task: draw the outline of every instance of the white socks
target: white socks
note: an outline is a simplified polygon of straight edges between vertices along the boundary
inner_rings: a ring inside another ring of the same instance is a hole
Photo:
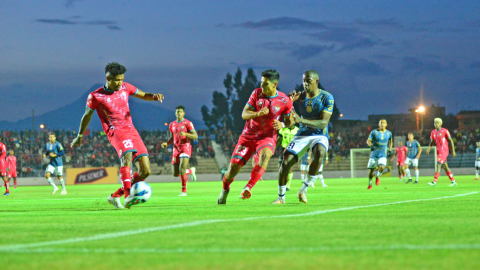
[[[415,170],[415,181],[418,182],[419,174],[419,170],[417,170],[419,169]]]
[[[278,190],[279,198],[281,198],[285,199],[285,196],[287,185],[283,185],[285,186],[278,186]]]
[[[317,175],[307,175],[307,179],[308,180],[304,181],[303,185],[300,189],[300,191],[307,191],[309,186],[315,183],[316,179],[317,179]]]
[[[411,179],[411,174],[409,169],[405,169],[405,172],[408,179]]]
[[[323,187],[325,185],[324,180],[323,174],[319,174],[321,175],[317,175],[318,179],[322,182],[321,183]]]
[[[63,191],[64,189],[65,191],[65,183],[63,178],[62,178],[58,180],[60,181]]]
[[[369,186],[372,186],[372,182],[373,182],[371,178],[369,181]]]
[[[55,190],[56,186],[52,179],[51,178],[51,177],[46,180],[48,181],[51,186],[52,184],[53,189],[54,188]]]

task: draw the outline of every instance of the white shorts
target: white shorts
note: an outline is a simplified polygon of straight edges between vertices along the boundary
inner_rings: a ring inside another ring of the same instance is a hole
[[[387,162],[387,158],[386,157],[382,157],[382,158],[375,159],[371,158],[369,159],[367,168],[369,169],[373,169],[380,165],[382,165],[386,166]]]
[[[300,165],[301,171],[308,171],[309,167],[309,165],[302,164]]]
[[[181,158],[190,158],[190,156],[186,153],[182,153],[178,156]]]
[[[317,135],[313,136],[295,136],[285,150],[294,154],[298,157],[298,160],[300,160],[309,148],[310,149],[311,149],[318,144],[324,146],[325,150],[328,151],[329,143],[329,141],[327,137],[322,135]]]
[[[51,174],[54,174],[55,172],[56,176],[62,176],[63,174],[63,166],[53,166],[50,164],[48,164],[46,169],[46,173],[47,172]]]
[[[418,167],[418,159],[411,159],[407,157],[405,161],[405,165],[409,165],[409,166],[411,165],[415,167]]]
[[[475,167],[480,167],[480,161],[475,161]]]

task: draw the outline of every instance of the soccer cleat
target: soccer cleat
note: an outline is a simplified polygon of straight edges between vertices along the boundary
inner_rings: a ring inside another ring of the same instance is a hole
[[[457,185],[456,181],[454,181],[448,186],[453,187],[451,186],[456,186]]]
[[[370,184],[367,189],[370,190],[372,189],[372,186]]]
[[[226,204],[227,196],[228,198],[229,191],[226,191],[222,189],[221,193],[220,194],[218,199],[217,200],[217,204]]]
[[[323,184],[322,187],[324,188],[329,187],[327,185]]]
[[[57,192],[55,191],[58,191],[58,188],[55,186],[53,189],[53,190],[51,194],[52,195],[53,195]]]
[[[429,182],[428,185],[433,186],[437,185],[436,184],[436,183],[432,181],[433,182]]]
[[[307,204],[307,196],[306,192],[302,191],[299,191],[297,195],[297,196],[299,200],[299,202],[301,202]]]
[[[380,180],[377,176],[376,181],[376,185],[378,186],[380,182]]]
[[[240,194],[239,198],[245,200],[245,199],[249,199],[251,196],[251,191],[249,187],[247,186],[245,186],[242,190],[241,194]]]
[[[133,196],[131,193],[130,195],[126,197],[124,203],[126,208],[130,209],[131,206],[136,205],[140,203],[141,203],[141,199],[138,197]]]
[[[410,179],[405,183],[407,184],[412,182],[412,179]]]
[[[412,184],[418,184],[418,181],[416,181]]]
[[[271,204],[285,204],[285,199],[283,198],[278,197],[278,198],[270,203]]]
[[[310,186],[310,187],[315,188],[314,184],[313,182]]]
[[[196,175],[195,171],[196,173],[196,168],[194,167],[191,168],[191,173],[192,179],[195,183],[196,180]]]
[[[109,196],[107,201],[111,204],[117,208],[124,208],[122,204],[121,205],[120,197],[112,197],[112,195]]]
[[[475,180],[478,180],[480,178],[476,177]]]
[[[290,191],[290,189],[288,188],[286,188],[286,191]]]
[[[6,196],[9,196],[9,193],[7,192],[2,195]]]
[[[182,192],[177,196],[187,196],[187,193],[186,192]]]
[[[66,195],[67,193],[65,189],[64,189],[61,191],[61,195]]]

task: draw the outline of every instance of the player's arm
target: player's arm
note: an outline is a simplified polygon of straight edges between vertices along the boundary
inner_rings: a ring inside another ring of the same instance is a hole
[[[389,140],[389,151],[392,151],[393,143],[393,141],[391,137]]]
[[[144,92],[142,90],[138,89],[137,90],[134,96],[135,97],[148,101],[158,101],[163,102],[164,97],[162,94],[158,93],[157,94]]]
[[[323,110],[320,114],[319,120],[309,120],[305,119],[297,114],[296,112],[292,112],[294,121],[301,124],[306,125],[306,126],[318,129],[322,129],[326,128],[331,117],[332,113],[324,111]]]
[[[184,136],[185,136],[190,139],[197,139],[198,137],[198,135],[196,131],[195,130],[191,130],[189,133],[185,132],[180,132],[179,135],[183,137]]]
[[[434,139],[433,141],[432,139],[429,145],[429,146],[426,151],[426,152],[428,156],[431,148],[435,143]]]
[[[422,152],[422,149],[419,143],[417,143],[417,144],[419,151],[416,157],[416,159],[419,159]]]
[[[247,104],[244,108],[242,114],[242,118],[245,120],[247,120],[259,117],[265,115],[266,115],[269,113],[269,109],[266,107],[263,108],[259,110],[261,111],[255,111],[255,110],[251,105]]]
[[[397,151],[395,151],[395,152],[392,156],[391,160],[392,162],[397,155]],[[407,154],[406,153],[406,155],[407,155]]]
[[[450,143],[452,150],[452,156],[454,157],[456,156],[455,147],[453,140],[450,136],[448,139],[448,140]]]
[[[70,146],[73,147],[76,145],[81,146],[81,142],[83,135],[87,128],[93,114],[94,110],[93,110],[88,107],[86,107],[84,115],[82,117],[80,125],[79,131],[76,138],[73,139]]]
[[[169,145],[173,144],[174,140],[174,137],[172,132],[171,135],[168,141],[163,143],[162,142],[162,146],[161,144],[162,148],[165,148]]]
[[[283,140],[283,137],[281,133],[279,131],[278,133],[277,140],[276,144],[275,149],[281,145]]]

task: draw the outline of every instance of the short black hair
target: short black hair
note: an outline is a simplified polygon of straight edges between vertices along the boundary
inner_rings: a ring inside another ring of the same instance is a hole
[[[309,75],[316,76],[318,79],[319,77],[319,75],[317,71],[312,69],[310,69],[304,72],[305,75]]]
[[[414,135],[413,132],[408,132],[407,136],[408,135],[410,134]]]
[[[52,135],[56,137],[56,134],[54,132],[50,132],[49,135],[50,137]]]
[[[176,111],[178,109],[182,109],[185,113],[185,107],[183,105],[179,105],[176,107]]]
[[[113,76],[116,76],[124,74],[127,72],[127,69],[122,65],[116,62],[112,62],[112,63],[107,64],[105,68],[105,74],[109,73]]]
[[[269,69],[264,71],[261,74],[261,76],[266,78],[273,82],[278,82],[280,77],[279,72],[273,69]]]

